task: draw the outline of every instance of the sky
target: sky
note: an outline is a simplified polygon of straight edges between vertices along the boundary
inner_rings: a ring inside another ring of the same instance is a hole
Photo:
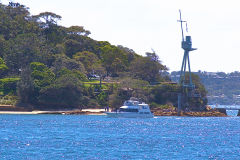
[[[239,0],[148,0],[69,0],[65,1],[55,0],[13,0],[13,2],[18,2],[28,7],[33,16],[42,12],[49,11],[62,16],[62,19],[59,24],[67,27],[75,25],[82,26],[86,29],[91,31],[90,37],[99,41],[108,41],[114,45],[121,45],[132,49],[137,53],[144,56],[146,52],[151,52],[152,48],[158,55],[163,64],[169,68],[169,71],[175,71],[180,70],[184,51],[181,48],[181,30],[180,25],[177,21],[179,18],[179,8],[182,12],[182,18],[188,22],[188,33],[184,33],[192,37],[193,47],[198,49],[190,53],[191,71],[226,72],[240,71],[240,4]],[[2,0],[2,4],[8,4],[9,0]]]

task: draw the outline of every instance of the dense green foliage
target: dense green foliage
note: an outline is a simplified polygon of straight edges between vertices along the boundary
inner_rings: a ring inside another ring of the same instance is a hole
[[[0,88],[3,95],[14,94],[17,98],[18,104],[27,107],[46,109],[97,107],[101,107],[109,105],[112,107],[119,107],[123,101],[133,96],[141,99],[149,103],[162,105],[170,103],[176,106],[177,102],[176,96],[179,91],[179,86],[175,84],[170,84],[169,78],[161,74],[168,69],[162,64],[155,52],[151,53],[146,53],[145,57],[137,54],[132,50],[126,47],[120,46],[115,46],[106,41],[96,41],[89,37],[90,31],[86,30],[81,26],[64,27],[57,24],[61,20],[61,16],[51,12],[46,12],[31,16],[26,6],[12,7],[0,4]],[[200,100],[193,103],[199,103]],[[199,89],[204,88],[202,85]],[[204,103],[199,104],[204,105]]]
[[[17,78],[3,78],[1,79],[0,80],[0,92],[5,95],[11,93],[16,93],[17,82],[21,79]]]
[[[5,75],[3,74],[6,74],[8,70],[8,68],[5,63],[3,59],[0,57],[0,75],[1,77]]]

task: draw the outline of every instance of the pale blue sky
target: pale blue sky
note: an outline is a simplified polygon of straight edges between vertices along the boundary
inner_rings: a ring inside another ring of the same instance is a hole
[[[43,0],[39,1],[29,0],[13,0],[29,7],[32,14],[37,14],[46,11],[50,11],[62,16],[61,25],[66,26],[77,25],[82,26],[91,31],[90,37],[97,40],[105,40],[115,45],[122,45],[132,49],[139,54],[143,55],[152,48],[157,52],[163,63],[169,67],[170,71],[180,70],[183,53],[181,47],[181,35],[180,24],[176,22],[179,17],[178,9],[182,10],[183,19],[188,21],[189,33],[192,37],[194,47],[199,49],[197,51],[193,51],[190,55],[192,70],[196,71],[200,70],[205,71],[226,71],[224,72],[240,71],[240,10],[239,8],[240,4],[239,0],[77,0],[58,1],[56,0]],[[2,0],[2,3],[7,4],[9,0]]]

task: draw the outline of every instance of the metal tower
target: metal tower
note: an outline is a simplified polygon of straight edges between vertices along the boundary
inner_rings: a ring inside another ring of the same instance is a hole
[[[177,21],[181,23],[182,38],[182,42],[181,46],[184,51],[184,54],[182,63],[180,76],[179,80],[179,84],[181,87],[181,93],[179,93],[178,98],[178,115],[180,112],[182,107],[183,101],[185,99],[187,99],[183,96],[186,95],[186,91],[189,96],[191,96],[192,91],[195,89],[195,86],[192,81],[191,71],[190,64],[189,52],[192,51],[196,50],[196,48],[192,48],[192,45],[191,36],[188,36],[184,37],[183,23],[186,23],[186,32],[187,30],[187,22],[182,20],[181,13],[180,9],[179,11],[180,15],[180,20]],[[186,70],[188,67],[188,72],[189,78],[187,81],[186,78],[187,70]]]

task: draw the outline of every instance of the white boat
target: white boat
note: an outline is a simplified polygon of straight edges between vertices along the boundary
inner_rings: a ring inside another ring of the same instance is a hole
[[[135,100],[130,99],[130,100],[125,101],[123,106],[120,107],[119,110],[118,110],[114,112],[106,112],[107,116],[110,117],[128,118],[153,118],[154,115],[152,114],[150,110],[149,105],[143,102],[139,102],[139,101],[135,99]]]

